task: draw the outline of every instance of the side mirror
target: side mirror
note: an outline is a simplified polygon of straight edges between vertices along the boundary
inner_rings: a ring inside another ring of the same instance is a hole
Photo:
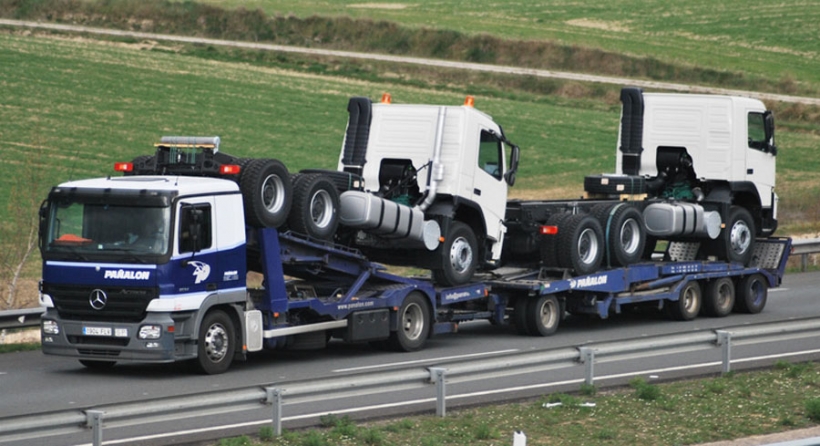
[[[764,131],[765,137],[766,151],[774,156],[778,155],[777,154],[777,148],[775,144],[774,138],[775,134],[775,129],[773,113],[770,111],[766,111],[764,114]]]
[[[504,175],[505,180],[509,186],[513,186],[515,182],[518,167],[520,158],[520,148],[516,145],[512,145],[510,156],[510,164],[507,170]]]

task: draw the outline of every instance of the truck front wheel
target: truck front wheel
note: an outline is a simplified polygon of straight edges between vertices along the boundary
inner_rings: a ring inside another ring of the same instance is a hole
[[[478,245],[476,237],[469,225],[458,221],[454,221],[449,224],[449,229],[444,242],[439,247],[442,263],[442,267],[433,271],[434,281],[444,286],[455,286],[467,283],[472,277],[478,265]]]
[[[755,241],[755,226],[753,218],[747,209],[739,206],[732,206],[729,213],[728,221],[725,228],[721,233],[718,246],[718,257],[729,261],[743,264],[745,266],[749,265],[752,259]]]
[[[210,375],[224,373],[231,366],[237,342],[233,322],[227,314],[220,310],[215,310],[208,313],[202,321],[199,332],[197,361],[200,369],[203,373]]]
[[[426,298],[420,292],[413,292],[406,296],[398,312],[398,323],[397,330],[391,333],[387,342],[392,350],[408,352],[421,349],[429,336],[431,319],[431,311]]]

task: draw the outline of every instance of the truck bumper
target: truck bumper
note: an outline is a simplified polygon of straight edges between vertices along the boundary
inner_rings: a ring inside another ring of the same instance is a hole
[[[104,361],[154,363],[166,363],[184,359],[185,355],[180,355],[185,349],[176,350],[174,322],[168,313],[149,313],[142,322],[108,322],[65,320],[59,318],[56,311],[49,309],[41,318],[41,328],[42,350],[44,354],[64,356],[80,359]],[[157,339],[139,339],[140,329],[146,326],[161,327]]]

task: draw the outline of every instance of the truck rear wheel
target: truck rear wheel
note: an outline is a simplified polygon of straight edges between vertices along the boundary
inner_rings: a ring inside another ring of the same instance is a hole
[[[246,221],[249,225],[260,228],[269,227],[277,228],[285,222],[290,212],[293,192],[289,174],[286,167],[280,161],[272,159],[253,159],[248,161],[246,167],[241,170],[239,183],[243,196]]]
[[[208,313],[203,319],[200,326],[197,348],[198,352],[197,361],[199,368],[203,373],[210,375],[224,373],[231,366],[237,342],[233,321],[226,313],[220,310],[215,310]]]
[[[300,174],[294,182],[293,203],[291,214],[288,218],[288,225],[291,230],[321,240],[332,240],[338,227],[339,192],[333,182],[322,174]]]
[[[737,285],[737,293],[734,308],[735,311],[744,313],[755,314],[760,313],[764,308],[767,301],[768,287],[768,283],[764,276],[760,274],[754,274],[740,279]]]
[[[713,317],[724,317],[730,314],[735,303],[735,289],[734,282],[729,278],[724,277],[713,280],[707,283],[705,292],[703,298],[703,302],[702,311],[705,315]]]
[[[739,206],[731,206],[728,221],[725,228],[722,230],[718,240],[717,249],[718,258],[742,264],[747,267],[751,262],[755,243],[755,226],[753,218],[747,209]]]
[[[439,247],[443,267],[432,271],[434,281],[443,286],[457,286],[468,282],[472,277],[478,265],[478,243],[471,227],[462,222],[454,221],[449,224],[449,229],[444,242]]]
[[[695,319],[700,310],[702,302],[702,295],[701,288],[697,281],[689,281],[680,292],[678,301],[665,301],[665,307],[670,317],[676,320],[687,321]]]
[[[625,203],[619,203],[614,205],[607,204],[595,206],[592,210],[592,214],[596,217],[601,224],[603,230],[606,249],[606,260],[610,266],[626,266],[639,262],[644,253],[644,249],[646,242],[646,232],[644,228],[642,214],[638,209]]]
[[[397,330],[391,333],[387,342],[392,350],[408,352],[419,350],[423,347],[430,333],[431,313],[430,307],[424,295],[418,292],[412,292],[406,296],[398,312],[398,323]]]
[[[558,234],[541,235],[540,252],[542,265],[546,267],[559,267],[558,244],[558,239],[561,233],[561,229],[566,219],[572,216],[570,213],[558,213],[550,216],[547,220],[547,225],[552,226],[556,226],[558,229]]]
[[[573,269],[577,275],[591,274],[599,269],[603,256],[602,229],[596,218],[586,214],[576,214],[566,219],[564,224],[559,229],[558,248],[558,259],[561,267]]]

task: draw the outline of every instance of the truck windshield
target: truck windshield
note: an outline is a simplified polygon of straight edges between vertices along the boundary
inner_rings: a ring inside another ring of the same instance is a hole
[[[116,204],[85,203],[81,201],[66,200],[52,203],[45,230],[43,248],[45,253],[84,257],[91,256],[134,261],[141,255],[166,255],[169,245],[170,207],[151,207]]]

